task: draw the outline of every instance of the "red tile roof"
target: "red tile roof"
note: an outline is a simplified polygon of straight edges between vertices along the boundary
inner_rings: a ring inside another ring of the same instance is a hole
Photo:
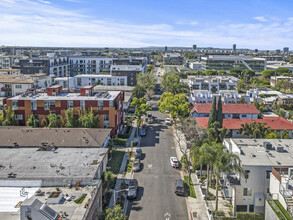
[[[266,123],[266,126],[268,126],[273,130],[293,130],[293,123],[289,121],[282,117],[266,117],[262,119],[224,119],[223,122],[223,127],[226,127],[227,129],[234,130],[239,129],[241,128],[241,124],[246,124],[244,123],[251,124],[252,122],[261,123]],[[209,117],[196,117],[197,124],[198,124],[200,128],[205,129],[207,130]]]
[[[222,105],[223,109],[223,114],[258,114],[260,113],[254,104],[224,104]],[[192,114],[195,110],[198,113],[210,113],[212,106],[212,104],[208,103],[196,103],[191,111]]]

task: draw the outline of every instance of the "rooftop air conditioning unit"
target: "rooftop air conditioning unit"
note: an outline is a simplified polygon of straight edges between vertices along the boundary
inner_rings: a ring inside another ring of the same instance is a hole
[[[276,147],[276,151],[279,152],[283,152],[284,148],[283,146],[279,145]]]

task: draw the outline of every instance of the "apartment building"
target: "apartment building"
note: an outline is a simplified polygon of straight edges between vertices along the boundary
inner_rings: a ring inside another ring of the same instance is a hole
[[[20,59],[24,58],[21,56],[6,56],[0,55],[0,69],[9,69],[13,67],[15,67],[19,65]]]
[[[190,89],[190,93],[189,102],[193,104],[196,103],[212,103],[215,96],[218,101],[219,96],[221,96],[223,103],[236,103],[240,101],[241,97],[236,90],[237,90],[237,83],[239,80],[238,78],[230,76],[188,76],[187,83]]]
[[[270,177],[270,184],[269,191],[267,194],[267,199],[266,203],[265,214],[269,220],[278,219],[279,217],[277,216],[282,215],[283,219],[288,219],[283,215],[285,214],[277,213],[276,212],[274,204],[275,204],[277,200],[281,205],[287,212],[291,218],[292,220],[293,216],[293,195],[292,191],[293,187],[293,164],[289,165],[291,166],[281,166],[283,167],[277,166],[273,167],[272,170]],[[271,207],[273,206],[274,208]]]
[[[206,90],[212,93],[219,93],[220,90],[237,90],[237,83],[239,80],[238,78],[231,76],[197,76],[189,75],[187,79],[187,82],[190,88],[190,90]]]
[[[277,103],[281,105],[287,105],[291,104],[292,106],[293,102],[293,94],[279,94],[277,98]]]
[[[52,84],[52,78],[49,76],[45,74],[41,74],[25,75],[21,74],[19,75],[4,75],[0,76],[0,97],[7,97],[19,95],[33,89],[40,88],[46,88]]]
[[[21,59],[20,62],[21,72],[24,74],[45,73],[49,74],[53,76],[58,77],[68,76],[70,73],[70,65],[67,57],[47,57],[41,58],[37,58]]]
[[[223,104],[222,106],[223,118],[226,119],[257,119],[259,114],[260,114],[259,110],[256,108],[254,104]],[[191,112],[194,118],[195,117],[210,117],[210,114],[212,107],[213,104],[207,104],[195,103]]]
[[[213,93],[209,91],[205,90],[194,90],[190,91],[189,103],[193,104],[198,103],[213,103],[215,97],[217,102],[220,96],[221,97],[222,103],[226,104],[231,103],[239,103],[241,99],[241,96],[237,91],[233,90],[221,90],[217,93]]]
[[[126,86],[127,84],[127,76],[115,76],[107,75],[87,74],[81,74],[73,77],[59,77],[54,79],[54,81],[58,84],[63,86],[63,88],[68,88],[68,83],[70,89],[77,88],[81,88],[85,86],[91,85],[92,86],[100,85],[111,86]]]
[[[127,78],[127,86],[135,86],[136,84],[136,78],[138,73],[146,73],[147,71],[147,58],[123,58],[119,59],[113,60],[113,64],[111,67],[111,68],[110,72],[112,76],[126,76]]]
[[[110,68],[113,63],[113,58],[102,57],[96,56],[71,56],[69,57],[68,57],[71,68],[71,75],[73,76],[79,73],[84,74],[96,74],[102,72],[110,72]]]
[[[252,70],[256,72],[261,72],[267,68],[266,66],[266,62],[267,62],[265,58],[260,58],[248,56],[232,56],[214,55],[210,55],[206,57],[201,57],[202,67],[203,71],[210,70],[224,70],[228,71],[233,68],[238,68],[241,70],[249,69]]]
[[[39,91],[30,92],[7,99],[7,106],[14,110],[19,125],[24,125],[32,112],[38,121],[39,126],[43,126],[42,121],[46,115],[51,113],[63,116],[65,116],[65,110],[73,110],[73,114],[77,117],[79,116],[81,110],[88,110],[92,109],[95,114],[99,115],[98,120],[98,128],[112,128],[111,135],[115,135],[122,129],[124,116],[123,109],[124,92],[118,91],[109,91],[105,92],[99,91],[93,91],[93,86],[87,86],[80,89],[80,93],[62,92],[62,86],[57,85],[47,88],[47,93],[37,92]]]
[[[229,129],[230,133],[229,132],[229,137],[236,138],[247,138],[247,136],[243,135],[240,131],[240,130],[244,124],[258,123],[262,123],[266,125],[265,126],[270,128],[270,129],[279,133],[281,133],[285,130],[287,130],[290,138],[293,138],[293,123],[286,119],[282,117],[274,116],[266,116],[268,117],[264,117],[261,119],[245,119],[245,116],[241,119],[235,118],[227,118],[223,119],[223,127]],[[205,130],[209,127],[208,126],[209,117],[195,117],[196,122],[199,128]]]
[[[3,75],[20,75],[21,73],[21,69],[0,69],[0,76]]]
[[[18,219],[22,220],[33,219],[43,220],[72,219],[85,219],[83,220],[96,219],[102,211],[102,185],[101,176],[106,171],[106,167],[108,160],[108,148],[91,148],[87,147],[79,148],[54,148],[54,143],[52,147],[43,146],[36,148],[16,148],[12,149],[4,148],[0,149],[1,160],[6,162],[1,162],[0,189],[0,204],[2,204],[0,210],[0,219]],[[55,133],[51,137],[59,136],[60,138],[66,133],[70,133],[73,129],[62,130],[52,129]],[[71,136],[76,142],[80,142],[84,139],[82,130],[77,137],[75,131]],[[34,131],[29,131],[31,142],[38,140],[39,136],[34,135]],[[82,198],[80,204],[77,204],[73,201]],[[54,138],[48,138],[54,141]],[[45,129],[43,134],[46,135]]]
[[[271,191],[274,193],[274,191],[270,189],[273,175],[271,174],[273,169],[292,166],[293,140],[287,139],[224,139],[223,143],[225,148],[230,152],[237,154],[239,156],[241,165],[245,172],[245,175],[241,175],[237,172],[223,173],[221,179],[223,193],[226,198],[231,198],[234,212],[254,212],[265,213],[265,202],[267,193]]]
[[[184,57],[182,56],[180,55],[182,54],[176,53],[165,53],[163,57],[163,61],[164,65],[183,65],[184,61]]]

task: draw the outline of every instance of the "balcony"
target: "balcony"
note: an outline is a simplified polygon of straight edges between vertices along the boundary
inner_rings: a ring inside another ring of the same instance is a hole
[[[1,87],[1,91],[11,91],[11,87]]]

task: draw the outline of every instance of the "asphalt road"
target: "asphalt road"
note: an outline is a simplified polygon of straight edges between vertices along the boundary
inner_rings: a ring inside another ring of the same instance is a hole
[[[144,158],[142,162],[143,167],[141,171],[134,174],[134,178],[138,180],[139,189],[137,199],[129,202],[128,208],[129,220],[158,220],[163,219],[176,220],[178,219],[183,220],[188,219],[188,215],[185,198],[178,196],[174,193],[174,188],[175,180],[180,178],[180,171],[172,168],[170,164],[170,156],[176,156],[175,147],[169,128],[163,124],[166,116],[158,111],[158,109],[154,108],[153,109],[152,113],[155,118],[154,123],[148,126],[147,135],[146,137],[142,137],[141,147],[144,154]],[[155,95],[151,102],[152,107],[156,106],[156,101],[159,99],[160,95]]]

